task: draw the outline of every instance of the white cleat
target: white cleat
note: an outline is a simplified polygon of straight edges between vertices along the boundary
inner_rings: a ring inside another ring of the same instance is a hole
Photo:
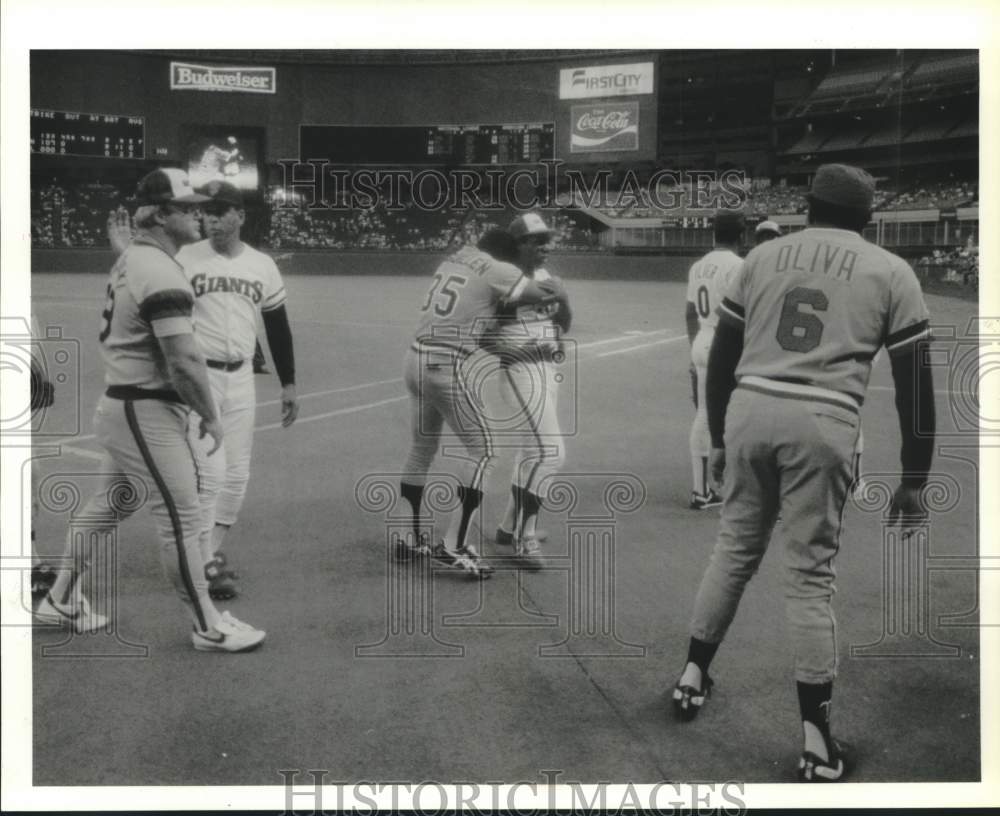
[[[266,636],[266,631],[258,630],[234,617],[228,611],[223,613],[219,621],[214,628],[203,632],[193,631],[191,637],[194,649],[201,651],[240,652],[249,651],[259,646]]]
[[[70,626],[78,633],[93,632],[107,626],[108,621],[107,617],[93,611],[87,598],[81,595],[77,598],[76,603],[70,606],[65,606],[58,604],[52,599],[51,594],[47,594],[38,605],[34,612],[33,616],[36,623],[49,625]]]

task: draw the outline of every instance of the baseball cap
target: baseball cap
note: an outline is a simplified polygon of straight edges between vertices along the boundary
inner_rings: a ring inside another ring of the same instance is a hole
[[[544,234],[550,234],[553,232],[545,223],[541,216],[536,213],[527,213],[513,219],[508,228],[508,232],[516,239],[519,240],[529,235]]]
[[[734,227],[742,227],[745,222],[745,217],[743,212],[739,210],[733,210],[724,209],[716,211],[714,218],[714,225],[717,227],[730,225]]]
[[[518,259],[519,250],[517,242],[510,233],[500,229],[491,229],[480,238],[475,247],[497,260],[512,263]]]
[[[220,202],[225,203],[237,208],[244,208],[244,203],[242,194],[236,186],[229,182],[214,180],[206,185],[203,189],[210,197],[212,202]]]
[[[760,234],[766,232],[772,232],[779,235],[781,234],[781,228],[775,221],[766,220],[757,225],[755,230],[755,234]]]
[[[155,205],[169,202],[182,203],[201,203],[209,200],[207,196],[201,195],[194,192],[187,173],[177,168],[160,168],[149,173],[139,180],[136,197],[139,205]]]
[[[809,196],[814,199],[842,207],[857,210],[871,211],[875,188],[875,180],[863,169],[843,164],[827,164],[819,167],[815,174]]]

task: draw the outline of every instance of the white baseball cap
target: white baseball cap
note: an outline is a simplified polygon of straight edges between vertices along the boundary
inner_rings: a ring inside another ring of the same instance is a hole
[[[781,235],[781,228],[775,221],[766,220],[757,225],[755,230],[755,234],[759,234],[765,232],[771,232]]]
[[[519,240],[529,235],[544,234],[551,234],[552,230],[547,226],[541,216],[536,213],[527,213],[513,219],[508,228],[508,231],[514,238]]]

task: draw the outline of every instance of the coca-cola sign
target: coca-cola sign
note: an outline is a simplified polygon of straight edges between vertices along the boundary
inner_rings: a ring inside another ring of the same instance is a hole
[[[593,152],[632,151],[638,150],[639,106],[637,102],[621,102],[607,105],[579,105],[571,107],[571,153]]]

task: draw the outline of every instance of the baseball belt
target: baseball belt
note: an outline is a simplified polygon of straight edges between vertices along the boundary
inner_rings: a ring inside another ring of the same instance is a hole
[[[119,400],[138,400],[155,399],[163,401],[186,404],[178,392],[171,388],[157,389],[144,389],[137,386],[125,385],[112,385],[107,388],[105,393],[107,397]]]
[[[221,370],[228,372],[232,372],[236,371],[242,367],[245,361],[241,360],[233,362],[215,361],[217,360],[206,359],[206,365],[211,368]]]

